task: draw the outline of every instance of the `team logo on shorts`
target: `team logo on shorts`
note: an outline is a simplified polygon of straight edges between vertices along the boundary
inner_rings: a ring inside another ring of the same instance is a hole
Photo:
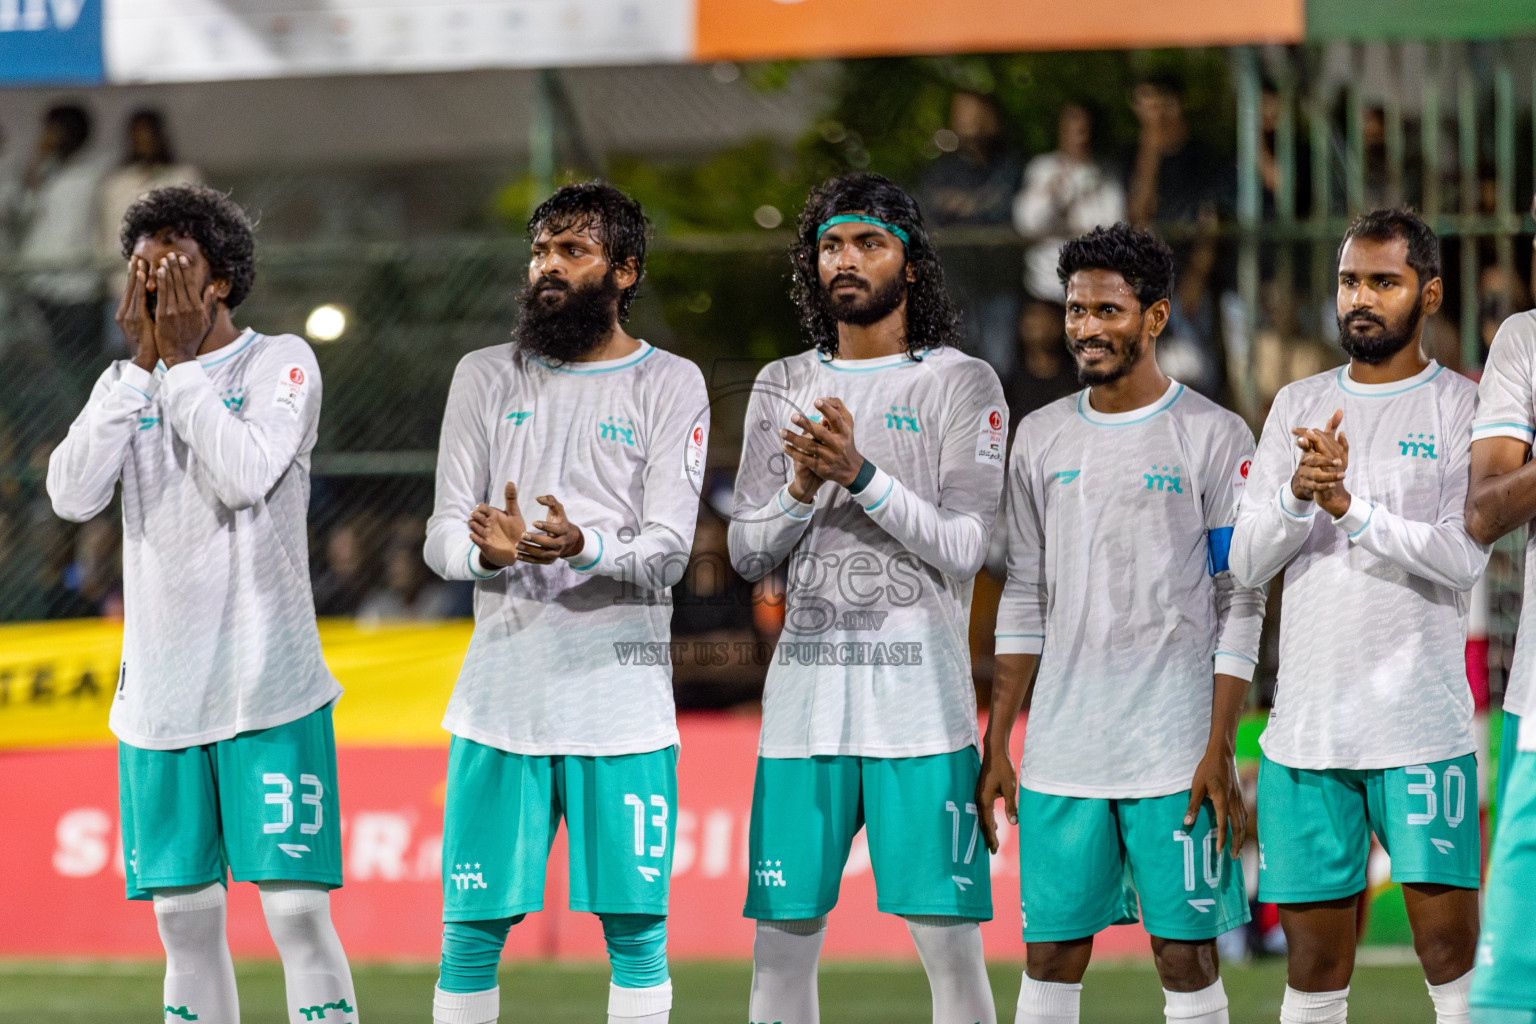
[[[476,889],[487,889],[489,885],[484,881],[480,863],[466,863],[460,864],[456,863],[452,873],[448,876],[454,885],[456,890],[461,892]]]

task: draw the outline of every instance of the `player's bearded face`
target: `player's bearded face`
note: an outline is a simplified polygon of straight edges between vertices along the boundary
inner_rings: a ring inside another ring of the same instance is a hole
[[[1386,361],[1410,343],[1416,335],[1423,313],[1423,298],[1421,292],[1410,310],[1391,323],[1380,314],[1366,309],[1354,309],[1338,320],[1340,345],[1351,358],[1367,364],[1379,364]]]
[[[1088,337],[1069,337],[1069,346],[1075,360],[1080,383],[1089,386],[1107,385],[1127,375],[1141,359],[1144,346],[1142,339],[1144,314],[1133,322],[1134,330],[1111,332],[1103,329]]]
[[[856,326],[867,326],[878,322],[900,307],[906,296],[907,286],[905,261],[890,278],[876,285],[866,278],[850,271],[839,272],[825,282],[821,292],[822,303],[828,314],[836,321]]]
[[[526,285],[518,296],[521,316],[513,332],[514,342],[520,350],[554,362],[569,362],[595,350],[614,329],[620,292],[613,270],[610,266],[600,279],[585,285],[574,285],[559,276],[543,275]]]

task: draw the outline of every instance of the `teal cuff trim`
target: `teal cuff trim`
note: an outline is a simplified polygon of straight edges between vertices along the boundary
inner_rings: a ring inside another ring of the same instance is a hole
[[[1359,529],[1353,533],[1349,534],[1349,539],[1353,540],[1361,536],[1368,526],[1374,515],[1375,508],[1373,504],[1370,511],[1367,515],[1365,522],[1361,525]]]
[[[863,491],[874,477],[878,468],[866,457],[857,475],[847,489],[851,495],[856,495]]]
[[[597,538],[598,544],[598,550],[596,555],[588,564],[579,566],[571,562],[571,568],[576,571],[581,572],[589,571],[599,563],[602,557],[603,551],[603,541],[602,536],[596,529],[587,531],[590,535]]]
[[[891,478],[886,490],[879,500],[873,504],[866,507],[866,511],[871,513],[879,508],[888,498],[894,488],[894,478]]]
[[[792,518],[801,520],[809,518],[814,513],[799,514],[785,504],[785,489],[781,489],[776,495],[781,509],[786,514]]]
[[[479,564],[477,556],[480,551],[476,546],[472,545],[467,557],[467,562],[469,570],[473,576],[478,579],[489,579],[494,577],[500,573],[500,569],[489,572],[483,572]]]

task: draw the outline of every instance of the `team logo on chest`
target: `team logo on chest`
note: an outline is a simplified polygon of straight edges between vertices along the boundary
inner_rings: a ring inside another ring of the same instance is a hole
[[[233,412],[240,412],[245,401],[245,389],[241,387],[232,387],[224,389],[220,396],[223,403],[227,409]]]
[[[1422,458],[1432,460],[1438,459],[1435,449],[1435,436],[1431,434],[1427,435],[1422,433],[1416,434],[1409,432],[1404,439],[1398,442],[1401,455],[1412,458]]]
[[[913,433],[921,433],[914,408],[909,406],[893,405],[885,414],[885,426],[898,432],[905,431]]]
[[[1182,494],[1182,471],[1180,466],[1159,466],[1153,465],[1149,471],[1143,474],[1147,491],[1169,492]]]
[[[634,436],[635,428],[633,421],[626,417],[618,416],[609,416],[600,422],[598,431],[600,440],[609,441],[616,441],[631,446],[635,444]]]

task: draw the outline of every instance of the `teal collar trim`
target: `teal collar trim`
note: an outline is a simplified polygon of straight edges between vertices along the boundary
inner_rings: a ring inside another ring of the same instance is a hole
[[[912,359],[908,353],[898,353],[886,356],[863,359],[843,359],[825,356],[818,351],[816,356],[820,365],[836,371],[857,373],[872,372],[894,367],[919,365],[921,361]]]
[[[1161,398],[1149,406],[1120,413],[1104,413],[1094,410],[1089,401],[1089,388],[1084,389],[1078,394],[1077,409],[1080,416],[1095,425],[1108,426],[1126,426],[1143,422],[1170,408],[1184,392],[1185,386],[1175,381],[1170,381],[1169,387]]]
[[[1349,376],[1348,365],[1341,367],[1338,373],[1338,383],[1341,389],[1351,395],[1363,397],[1386,397],[1403,393],[1428,383],[1438,376],[1443,367],[1432,359],[1426,367],[1414,376],[1403,380],[1374,385],[1357,382]]]
[[[552,371],[581,375],[599,374],[628,368],[637,364],[650,356],[657,349],[640,339],[641,348],[631,355],[611,360],[576,363],[554,364],[536,356],[535,360]]]
[[[908,232],[894,224],[868,215],[851,213],[835,215],[824,222],[817,229],[816,239],[818,243],[825,232],[833,226],[845,223],[867,223],[882,228],[898,238],[903,243],[904,247],[910,247],[910,238]]]

